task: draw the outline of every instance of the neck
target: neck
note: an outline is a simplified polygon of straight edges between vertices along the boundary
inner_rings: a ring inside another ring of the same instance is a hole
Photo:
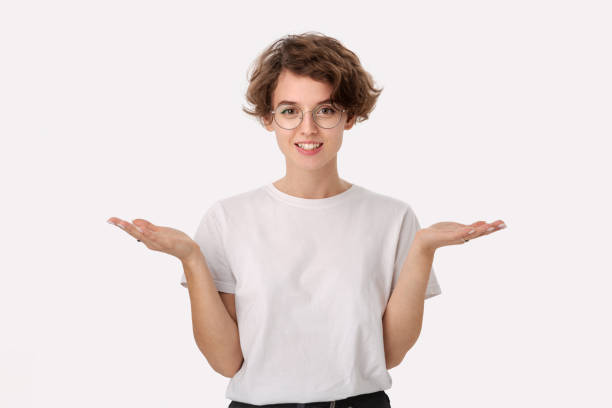
[[[339,178],[337,173],[335,177],[328,177],[323,179],[310,177],[308,178],[292,178],[287,175],[273,183],[276,188],[285,193],[297,197],[311,199],[318,199],[330,197],[341,193],[350,188],[352,184]]]

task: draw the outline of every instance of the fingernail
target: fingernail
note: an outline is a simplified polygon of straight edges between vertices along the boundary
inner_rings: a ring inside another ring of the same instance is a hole
[[[493,231],[495,228],[496,227],[491,227],[487,229],[487,232]]]
[[[473,233],[475,230],[476,229],[472,229],[467,233],[469,234]]]
[[[142,229],[135,225],[134,225],[137,230],[142,233]]]
[[[501,229],[506,228],[506,225],[503,223],[498,225],[498,229]]]
[[[119,223],[118,223],[116,224],[115,225],[125,230],[125,227]]]

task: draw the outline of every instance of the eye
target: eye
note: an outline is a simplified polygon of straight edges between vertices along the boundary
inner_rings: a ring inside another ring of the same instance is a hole
[[[336,111],[331,105],[327,105],[319,108],[317,112],[318,114],[327,115],[332,115],[336,113]]]
[[[298,114],[299,108],[294,105],[280,105],[278,108],[278,112],[283,116],[294,116]]]

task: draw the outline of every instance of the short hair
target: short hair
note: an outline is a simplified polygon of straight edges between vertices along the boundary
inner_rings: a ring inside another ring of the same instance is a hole
[[[345,47],[338,40],[318,32],[309,31],[301,34],[289,34],[275,41],[264,50],[252,64],[247,75],[249,85],[246,94],[247,101],[253,106],[249,109],[243,106],[242,110],[249,115],[257,117],[261,124],[265,117],[269,122],[272,108],[272,96],[277,84],[279,75],[284,68],[298,75],[305,75],[315,80],[329,83],[334,88],[330,97],[331,102],[346,108],[348,121],[356,116],[356,122],[362,122],[368,118],[383,88],[376,89],[371,74],[364,70],[357,55]]]

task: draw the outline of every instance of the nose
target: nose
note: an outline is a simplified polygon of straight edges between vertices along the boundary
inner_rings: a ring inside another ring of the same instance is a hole
[[[314,121],[313,117],[312,112],[308,112],[303,114],[302,122],[300,123],[299,128],[302,134],[307,134],[316,133],[318,129],[318,127]]]

